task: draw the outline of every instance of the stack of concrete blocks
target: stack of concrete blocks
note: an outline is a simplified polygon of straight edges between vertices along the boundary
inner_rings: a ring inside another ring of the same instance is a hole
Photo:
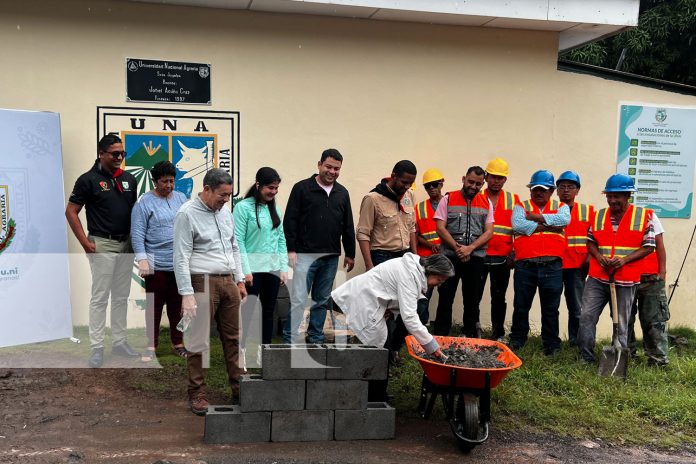
[[[375,439],[393,439],[395,434],[395,410],[386,403],[368,403],[368,380],[386,380],[388,371],[388,350],[366,345],[262,345],[262,375],[243,375],[240,384],[240,404],[231,406],[210,406],[205,421],[204,442],[209,443],[240,443],[269,441],[280,442]]]

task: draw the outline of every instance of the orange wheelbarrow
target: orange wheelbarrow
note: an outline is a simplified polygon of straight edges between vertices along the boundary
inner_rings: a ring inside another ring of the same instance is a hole
[[[499,342],[482,339],[438,336],[434,337],[442,349],[452,346],[474,348],[481,346],[498,346],[502,351],[497,359],[505,364],[503,368],[469,368],[447,365],[422,358],[425,353],[420,344],[411,336],[407,336],[406,341],[409,354],[419,362],[424,372],[418,409],[422,418],[430,417],[438,394],[442,397],[443,408],[447,419],[460,447],[464,451],[468,451],[487,440],[489,430],[491,389],[496,387],[510,371],[521,366],[522,362],[507,346]]]

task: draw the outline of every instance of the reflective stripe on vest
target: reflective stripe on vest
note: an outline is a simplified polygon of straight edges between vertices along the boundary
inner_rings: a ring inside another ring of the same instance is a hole
[[[512,236],[513,232],[512,227],[505,226],[501,225],[494,225],[493,235],[510,236]]]
[[[587,236],[571,236],[567,237],[568,246],[571,247],[577,247],[586,246],[587,242]]]

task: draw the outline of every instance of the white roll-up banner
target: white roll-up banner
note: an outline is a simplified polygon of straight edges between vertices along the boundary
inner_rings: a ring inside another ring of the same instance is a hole
[[[66,228],[59,114],[54,113],[0,109],[0,347],[5,347],[70,337],[72,333],[67,235]]]

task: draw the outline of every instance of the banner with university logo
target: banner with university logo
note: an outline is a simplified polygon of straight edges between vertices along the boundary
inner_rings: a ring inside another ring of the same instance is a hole
[[[617,172],[627,174],[635,179],[637,191],[633,198],[635,204],[655,210],[660,218],[689,218],[691,214],[693,195],[694,168],[696,164],[696,108],[642,105],[638,104],[620,104]]]
[[[66,230],[59,114],[54,113],[0,109],[0,222],[0,322],[0,347],[5,347],[70,337],[72,333],[67,236]]]

